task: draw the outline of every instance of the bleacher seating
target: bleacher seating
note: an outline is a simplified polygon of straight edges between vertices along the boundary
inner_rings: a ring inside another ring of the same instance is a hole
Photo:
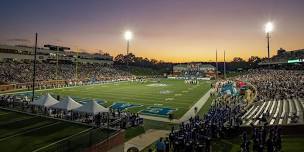
[[[250,125],[252,122],[255,126],[260,124],[260,120],[262,117],[264,113],[265,115],[268,111],[269,112],[269,116],[267,120],[267,122],[271,125],[282,125],[291,124],[291,117],[295,114],[299,117],[299,121],[296,124],[303,123],[303,117],[304,103],[303,99],[297,98],[292,98],[294,99],[276,100],[268,101],[264,102],[262,101],[255,103],[250,107],[248,109],[246,113],[241,117],[243,120],[243,124],[246,125]]]

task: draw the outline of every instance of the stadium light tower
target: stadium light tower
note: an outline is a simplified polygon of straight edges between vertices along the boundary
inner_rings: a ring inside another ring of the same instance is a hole
[[[268,56],[268,64],[270,67],[270,34],[273,30],[273,26],[272,22],[269,22],[265,24],[265,30],[267,41]]]
[[[131,41],[133,37],[133,33],[132,32],[128,30],[128,32],[127,30],[124,34],[124,37],[127,42],[127,54],[129,54],[129,45],[130,39]]]
[[[124,34],[124,37],[127,42],[127,55],[126,53],[127,57],[129,53],[129,47],[130,39],[131,41],[133,37],[133,33],[131,31],[127,30]],[[128,62],[128,58],[127,61],[127,67],[129,70]]]
[[[35,92],[35,88],[36,74],[36,64],[37,50],[37,45],[38,33],[35,33],[35,40],[34,55],[33,69],[33,73],[32,88],[32,101],[34,101]]]

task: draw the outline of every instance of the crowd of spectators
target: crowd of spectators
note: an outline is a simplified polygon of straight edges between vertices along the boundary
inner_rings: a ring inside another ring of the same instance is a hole
[[[253,130],[252,131],[252,135],[250,139],[248,132],[243,132],[242,137],[242,141],[240,146],[242,152],[249,152],[252,146],[252,151],[262,152],[266,150],[268,152],[277,152],[281,151],[282,144],[281,141],[281,132],[279,127],[277,126],[269,126],[265,125],[263,126],[252,126]]]
[[[116,69],[109,65],[95,64],[87,64],[77,63],[77,73],[76,70],[76,63],[59,63],[58,68],[55,63],[40,62],[36,64],[36,81],[61,80],[69,80],[73,79],[86,80],[91,80],[98,81],[110,79],[114,78],[117,79],[122,79],[126,77],[130,77],[131,76],[128,72]],[[10,61],[6,62],[0,62],[0,82],[5,83],[22,83],[31,82],[33,77],[33,64],[30,62],[25,62]],[[56,68],[57,70],[57,79],[56,76]]]
[[[181,123],[177,129],[173,127],[169,135],[169,137],[164,140],[160,139],[156,145],[157,152],[158,151],[191,152],[189,151],[198,152],[204,151],[207,152],[211,151],[211,143],[212,139],[223,138],[227,138],[233,136],[238,133],[241,123],[242,125],[241,117],[244,112],[243,108],[245,104],[241,96],[225,95],[220,95],[218,98],[214,99],[211,106],[206,114],[201,117],[197,115],[193,118],[192,117],[186,122]],[[213,88],[219,93],[221,89]],[[224,85],[222,84],[217,84],[217,87]],[[232,83],[228,81],[224,83]]]
[[[159,140],[156,146],[157,151],[172,151],[176,152],[197,151],[210,151],[211,141],[218,138],[228,138],[240,133],[238,130],[242,123],[241,117],[246,111],[247,102],[241,96],[225,95],[220,95],[219,92],[224,85],[228,83],[233,83],[233,81],[219,81],[216,85],[212,85],[213,89],[212,96],[218,96],[214,100],[208,112],[202,117],[196,116],[188,121],[181,124],[178,129],[172,128],[168,138]],[[304,75],[303,71],[295,70],[281,70],[259,69],[254,70],[249,70],[248,74],[239,76],[234,80],[240,80],[251,83],[258,91],[255,101],[262,101],[279,100],[297,98],[304,98]],[[268,123],[263,123],[263,126],[253,126],[252,136],[250,140],[246,131],[242,135],[241,151],[246,152],[251,151],[251,146],[254,151],[264,151],[275,152],[281,150],[281,134],[278,126],[268,126]]]
[[[292,70],[272,70],[260,69],[258,70],[250,70],[249,73],[238,77],[238,79],[244,80],[248,82],[249,82],[255,86],[258,92],[257,96],[256,101],[263,101],[278,100],[295,98],[304,98],[304,71]]]

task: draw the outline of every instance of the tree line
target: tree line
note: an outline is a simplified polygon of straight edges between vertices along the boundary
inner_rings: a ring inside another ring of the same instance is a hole
[[[154,70],[158,70],[163,72],[164,73],[171,73],[174,65],[178,64],[177,63],[165,62],[161,60],[151,59],[136,56],[132,53],[126,54],[128,55],[118,54],[114,59],[114,65],[119,66],[126,66],[127,64],[131,67],[150,68]],[[252,56],[246,60],[240,57],[236,57],[230,62],[226,62],[226,67],[227,71],[232,71],[256,68],[259,66],[258,63],[267,58],[261,58],[257,56]],[[224,63],[222,62],[218,62],[218,66],[220,71],[223,71]],[[210,64],[214,66],[216,66],[216,62],[199,62],[205,64]]]

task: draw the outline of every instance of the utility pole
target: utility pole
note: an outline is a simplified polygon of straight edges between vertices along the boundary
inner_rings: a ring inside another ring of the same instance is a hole
[[[58,81],[58,58],[59,48],[57,45],[56,50],[57,48],[56,55],[56,75],[55,80],[56,78],[56,84]]]
[[[226,79],[226,66],[225,53],[225,49],[224,51],[224,79]]]
[[[217,48],[216,50],[216,80],[218,80],[218,62],[217,58],[218,58],[217,52]]]
[[[270,70],[270,63],[271,65],[270,60],[270,34],[272,31],[273,30],[273,26],[272,22],[268,22],[265,26],[265,29],[267,41],[267,49],[268,53],[267,51],[268,55],[268,67]]]
[[[266,35],[267,40],[267,44],[268,56],[268,66],[270,70],[270,34],[271,33],[267,32],[267,37]]]
[[[75,78],[77,81],[77,77],[78,63],[78,48],[77,50],[75,64],[76,64],[75,71]]]
[[[128,57],[129,53],[129,40],[127,40],[127,59],[126,63],[127,61],[127,66],[128,72],[130,72],[129,65]]]
[[[36,71],[36,62],[37,48],[37,43],[38,33],[35,33],[35,43],[34,52],[34,56],[33,71],[33,76],[32,87],[33,85],[32,90],[32,101],[34,101],[35,91],[35,85]]]
[[[124,37],[127,42],[127,53],[126,57],[128,57],[128,56],[129,54],[129,45],[130,41],[133,37],[133,33],[130,31],[126,31],[124,35]],[[130,72],[128,60],[128,58],[127,59],[127,61],[126,62],[128,71]]]

